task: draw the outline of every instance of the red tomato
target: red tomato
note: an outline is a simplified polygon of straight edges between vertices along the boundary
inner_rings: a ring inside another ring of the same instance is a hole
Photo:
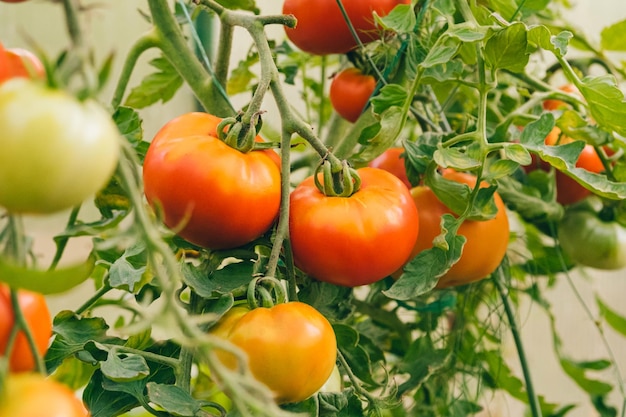
[[[570,205],[580,201],[592,193],[577,182],[560,171],[556,171],[557,202],[563,205]],[[587,144],[583,149],[577,161],[576,166],[595,173],[600,173],[604,171],[604,167],[601,160],[592,145]],[[561,130],[555,126],[545,139],[546,144],[552,146],[559,144],[563,144],[573,141],[568,137],[561,134]],[[549,170],[550,166],[537,158],[534,158],[537,162],[525,168],[528,171],[539,168],[545,170]]]
[[[509,224],[505,206],[499,195],[495,193],[494,197],[498,212],[496,216],[490,220],[480,221],[465,220],[459,228],[458,233],[467,239],[460,258],[447,273],[440,278],[436,288],[442,288],[467,284],[488,277],[498,266],[505,255],[509,239]],[[414,257],[423,250],[431,248],[433,239],[440,234],[440,227],[441,217],[445,214],[454,214],[437,197],[433,191],[427,186],[419,186],[412,189],[411,194],[419,212],[420,232],[416,243],[408,260]],[[474,187],[476,183],[476,177],[466,173],[461,173],[450,170],[444,170],[443,175],[446,179],[457,181]],[[400,271],[393,275],[399,276]]]
[[[26,373],[9,375],[6,381],[6,391],[0,406],[0,417],[88,417],[88,413],[81,401],[68,387],[54,380],[46,378],[39,374]]]
[[[11,78],[20,77],[24,77],[28,78],[33,77],[37,77],[42,78],[45,74],[45,70],[39,58],[29,51],[21,48],[14,48],[4,49],[0,43],[0,46],[0,74],[0,83],[1,83]]]
[[[397,177],[410,189],[412,186],[408,178],[406,171],[404,160],[401,155],[404,153],[404,148],[400,147],[395,148],[390,148],[369,163],[369,166],[373,168],[379,168],[391,173]]]
[[[349,197],[328,197],[318,190],[312,176],[305,180],[291,194],[290,236],[296,266],[318,280],[348,287],[369,284],[384,278],[399,268],[408,257],[417,237],[419,226],[418,214],[408,190],[400,180],[384,170],[368,167],[357,170],[362,182],[360,189]]]
[[[205,113],[188,113],[170,121],[156,134],[145,157],[143,169],[145,194],[149,202],[163,217],[163,222],[185,239],[200,246],[212,249],[223,249],[237,247],[256,239],[269,229],[277,216],[280,202],[280,171],[275,162],[276,155],[272,150],[254,151],[243,153],[230,147],[217,138],[216,128],[222,119]]]
[[[352,67],[343,70],[333,78],[329,93],[330,101],[335,111],[345,119],[353,123],[357,120],[363,111],[375,89],[376,85],[376,80],[373,76],[364,74],[357,68]]]
[[[235,307],[229,311],[212,331],[213,334],[229,341],[244,351],[248,359],[248,364],[253,375],[272,390],[278,403],[300,402],[311,396],[322,387],[332,373],[335,366],[337,348],[334,330],[326,318],[311,306],[300,302],[289,302],[269,308],[260,307],[250,310],[242,306]],[[216,351],[222,363],[234,369],[238,366],[234,356],[224,351]]]
[[[19,305],[31,332],[40,355],[45,355],[52,333],[52,320],[45,299],[43,295],[25,290],[19,290],[18,295]],[[10,334],[14,325],[14,311],[11,301],[9,288],[5,284],[0,284],[0,355],[5,355]],[[11,372],[19,372],[30,371],[35,368],[35,362],[26,337],[23,331],[20,331],[15,341],[10,355],[9,366]]]
[[[283,7],[283,14],[290,14],[295,16],[297,20],[297,25],[294,29],[286,28],[286,34],[293,43],[303,51],[318,55],[323,55],[347,52],[358,45],[350,32],[336,0],[317,0],[313,3],[309,0],[285,0]],[[370,42],[380,36],[380,32],[376,27],[373,16],[374,11],[380,16],[386,16],[397,4],[410,4],[410,0],[343,0],[344,7],[360,39],[364,43]]]
[[[561,100],[555,99],[549,99],[544,101],[542,105],[545,110],[551,111],[558,110],[570,107],[568,104]],[[575,94],[583,98],[579,90],[572,84],[566,84],[558,88],[562,91],[571,94]]]

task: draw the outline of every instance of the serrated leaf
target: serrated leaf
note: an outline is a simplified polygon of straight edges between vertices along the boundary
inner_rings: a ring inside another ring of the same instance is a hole
[[[125,106],[139,109],[147,107],[160,101],[164,103],[170,100],[183,84],[183,79],[169,61],[163,57],[157,57],[149,63],[159,71],[153,73],[147,76],[141,81],[140,85],[132,89],[125,102]]]
[[[382,87],[377,95],[371,98],[370,102],[373,110],[376,114],[380,114],[389,108],[394,106],[401,107],[407,99],[407,95],[406,88],[397,84],[388,84]]]

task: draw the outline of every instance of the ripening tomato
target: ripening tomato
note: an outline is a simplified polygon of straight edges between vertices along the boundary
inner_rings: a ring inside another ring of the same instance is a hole
[[[404,152],[404,148],[400,147],[396,147],[386,150],[367,165],[373,168],[379,168],[391,173],[397,177],[410,189],[412,186],[408,178],[405,166],[405,161],[402,155]]]
[[[351,67],[343,70],[333,78],[330,87],[329,96],[331,104],[336,112],[345,119],[353,123],[357,120],[365,108],[376,87],[376,80],[373,76],[364,74],[361,70]]]
[[[18,299],[20,307],[35,341],[39,354],[43,356],[47,351],[52,332],[52,322],[50,313],[44,295],[26,290],[18,290]],[[5,355],[9,338],[14,325],[14,312],[9,289],[6,285],[0,283],[0,355]],[[23,372],[35,369],[35,361],[26,336],[23,331],[20,330],[12,348],[9,361],[9,368],[11,372]]]
[[[565,109],[570,107],[568,104],[561,100],[555,99],[548,99],[543,102],[542,105],[545,110],[552,111]],[[582,97],[580,91],[572,84],[565,84],[558,88],[564,92],[577,95]]]
[[[289,39],[300,49],[311,54],[321,55],[345,53],[356,47],[357,43],[353,37],[337,3],[336,0],[317,0],[313,2],[306,0],[285,0],[283,7],[283,14],[290,14],[296,16],[297,24],[294,29],[286,28],[286,33]],[[342,3],[351,22],[356,31],[361,42],[368,43],[380,36],[380,30],[376,27],[373,15],[374,11],[380,16],[385,16],[398,4],[410,4],[410,0],[343,0]]]
[[[109,180],[117,165],[119,150],[119,131],[108,113],[97,102],[90,100],[80,100],[64,91],[51,89],[37,82],[23,78],[15,78],[0,85],[0,203],[11,212],[40,214],[51,213],[76,206],[101,189]]]
[[[5,392],[1,393],[3,399],[0,403],[0,417],[88,417],[88,413],[82,402],[71,389],[61,383],[38,374],[30,373],[8,375],[6,381]]]
[[[442,288],[467,284],[488,277],[500,264],[507,250],[509,238],[509,224],[505,206],[500,196],[495,192],[494,199],[498,212],[494,218],[482,221],[465,220],[459,228],[458,234],[464,236],[466,240],[461,257],[439,280],[436,288]],[[410,190],[419,213],[420,231],[417,241],[411,255],[407,259],[411,259],[424,250],[432,247],[433,239],[440,234],[441,217],[445,214],[454,214],[437,197],[433,191],[427,186],[418,186]],[[476,184],[476,177],[470,174],[457,172],[452,170],[444,170],[443,174],[444,178],[466,184],[473,188]]]
[[[555,175],[557,194],[557,202],[563,205],[570,205],[580,201],[592,193],[581,185],[576,182],[576,181],[560,171],[556,171]],[[577,161],[576,166],[595,173],[600,173],[604,171],[604,167],[601,160],[592,145],[587,144],[584,147]],[[571,143],[572,139],[561,134],[561,130],[555,126],[545,139],[546,144],[552,146],[559,144]],[[549,170],[551,166],[535,157],[535,163],[524,168],[528,171],[539,168],[545,170]]]
[[[212,330],[213,334],[230,342],[241,349],[247,356],[250,370],[255,377],[270,388],[278,403],[286,403],[303,401],[319,390],[329,378],[335,366],[337,348],[334,330],[326,318],[310,305],[299,302],[289,302],[268,308],[260,307],[251,310],[243,306],[233,307]],[[217,350],[218,357],[224,364],[232,369],[236,369],[237,365],[236,358],[228,352]]]
[[[185,239],[197,245],[212,249],[223,249],[241,246],[259,237],[269,229],[278,215],[280,200],[280,172],[276,162],[276,153],[271,150],[254,151],[243,153],[229,146],[217,137],[216,128],[222,119],[205,113],[186,113],[168,122],[155,136],[145,156],[143,171],[145,194],[149,203],[163,216],[164,223]]]
[[[29,51],[21,48],[15,48],[3,49],[0,43],[0,55],[4,55],[0,60],[0,66],[3,66],[0,70],[0,83],[12,78],[18,77],[33,78],[42,78],[45,74],[45,70],[39,58]]]
[[[408,189],[399,179],[384,170],[368,167],[357,170],[362,182],[360,189],[349,197],[326,197],[316,186],[312,176],[303,181],[291,194],[290,235],[295,264],[306,273],[321,281],[351,287],[373,283],[386,277],[400,267],[408,257],[417,239],[419,224],[418,214]]]

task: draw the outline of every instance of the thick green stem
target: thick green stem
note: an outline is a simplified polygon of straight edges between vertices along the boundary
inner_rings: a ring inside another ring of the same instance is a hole
[[[234,27],[228,24],[221,24],[220,35],[215,63],[215,73],[216,81],[225,87],[227,81],[233,40]]]
[[[234,110],[227,98],[222,95],[216,85],[214,78],[209,75],[187,43],[178,23],[171,12],[167,0],[148,0],[151,15],[159,40],[159,46],[165,56],[176,69],[191,89],[205,110],[220,117],[225,117],[234,114]]]
[[[510,300],[508,296],[508,290],[506,286],[506,275],[502,264],[494,274],[492,280],[497,289],[503,304],[506,316],[509,323],[521,366],[526,387],[527,395],[532,417],[541,417],[542,415],[539,400],[535,392],[530,373],[530,368],[526,356],[524,346],[522,341],[520,329],[518,327],[514,311]]]
[[[153,29],[139,38],[138,38],[129,51],[123,66],[122,71],[118,79],[117,85],[111,102],[112,109],[116,109],[121,103],[131,76],[139,58],[144,52],[151,48],[159,46],[158,37],[155,30]]]

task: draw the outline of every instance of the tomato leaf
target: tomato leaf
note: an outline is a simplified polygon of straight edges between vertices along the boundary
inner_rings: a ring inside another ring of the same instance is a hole
[[[616,51],[626,51],[626,40],[623,35],[626,30],[626,20],[622,20],[609,26],[603,28],[601,32],[601,47],[603,50]]]
[[[77,286],[90,277],[95,265],[95,259],[91,255],[85,262],[78,264],[53,270],[42,270],[29,268],[16,265],[9,260],[0,256],[0,282],[4,282],[15,288],[22,288],[44,294],[56,294],[65,292]]]
[[[620,334],[626,337],[626,317],[622,316],[612,309],[600,299],[598,295],[596,295],[595,299],[602,317],[612,328]]]
[[[481,165],[479,161],[473,158],[465,152],[457,148],[453,147],[445,148],[441,146],[435,151],[433,158],[437,164],[443,168],[453,168],[460,171],[470,170],[478,167]]]
[[[456,235],[459,224],[453,216],[446,214],[442,217],[442,232],[433,242],[434,246],[421,252],[404,267],[404,272],[396,282],[387,290],[382,292],[388,297],[397,300],[408,300],[413,299],[432,290],[436,286],[439,277],[445,273],[460,257],[466,240],[464,236]]]
[[[116,382],[122,382],[133,381],[146,378],[149,374],[150,370],[144,358],[140,355],[132,354],[118,353],[115,349],[111,349],[109,353],[106,361],[101,362],[100,367],[101,370],[106,377]]]
[[[165,57],[158,57],[150,61],[150,64],[158,70],[144,78],[139,86],[132,89],[125,102],[126,106],[139,109],[147,107],[160,101],[164,103],[170,100],[183,84],[183,80],[172,64]]]
[[[339,393],[329,393],[323,392],[318,394],[320,412],[319,417],[362,417],[366,415],[362,410],[361,399],[356,394],[354,388],[349,388]]]
[[[361,340],[364,336],[359,333],[355,328],[342,324],[334,324],[333,327],[337,340],[337,344],[354,374],[363,382],[374,387],[382,385],[374,379],[372,366],[374,361],[367,350],[364,346]],[[370,343],[370,347],[373,345]]]
[[[137,242],[125,250],[123,254],[109,267],[109,283],[114,288],[123,289],[130,292],[136,293],[141,289],[141,285],[136,285],[151,279],[145,275],[147,268],[147,256],[144,242]]]
[[[529,54],[526,49],[528,43],[526,26],[522,23],[517,22],[497,31],[488,39],[485,45],[485,55],[486,63],[493,69],[505,69],[514,72],[523,72],[528,63],[529,59]]]
[[[177,386],[173,385],[160,384],[151,382],[146,385],[148,397],[153,403],[162,408],[170,414],[176,416],[194,416],[202,409],[202,403],[191,396],[189,392]]]
[[[370,99],[373,111],[377,114],[382,114],[387,109],[394,106],[401,107],[406,100],[407,96],[406,88],[397,84],[388,84],[380,89],[379,93]]]
[[[227,294],[238,288],[246,285],[251,281],[254,270],[254,260],[250,258],[248,259],[232,259],[232,262],[227,262],[221,267],[221,262],[213,269],[207,266],[203,268],[194,267],[187,263],[183,264],[183,280],[201,296],[207,298],[211,298],[221,294]],[[249,252],[248,256],[257,256]]]
[[[598,146],[609,142],[610,138],[609,133],[591,124],[586,120],[581,117],[579,113],[571,110],[565,110],[557,120],[556,124],[561,130],[563,134],[573,139],[582,140],[592,145]]]
[[[563,207],[556,203],[556,190],[554,176],[554,172],[546,172],[541,170],[537,170],[532,172],[528,175],[526,184],[513,177],[503,177],[498,179],[498,192],[510,208],[514,210],[518,213],[525,219],[531,221],[557,221],[563,217]],[[535,177],[540,177],[537,182],[531,180]]]
[[[382,29],[394,31],[398,33],[412,33],[416,25],[417,21],[412,5],[402,4],[398,4],[385,16],[381,17],[374,11],[374,18],[377,23]]]
[[[384,111],[381,115],[380,125],[380,129],[376,135],[368,141],[367,146],[365,146],[352,157],[351,161],[356,164],[366,163],[370,161],[387,149],[393,144],[400,133],[404,124],[404,119],[405,115],[401,109],[396,106],[392,106]]]
[[[304,286],[298,294],[298,299],[312,306],[330,320],[343,320],[350,316],[354,309],[352,302],[353,298],[352,289],[348,287],[343,287],[319,281],[311,281],[308,285]]]

